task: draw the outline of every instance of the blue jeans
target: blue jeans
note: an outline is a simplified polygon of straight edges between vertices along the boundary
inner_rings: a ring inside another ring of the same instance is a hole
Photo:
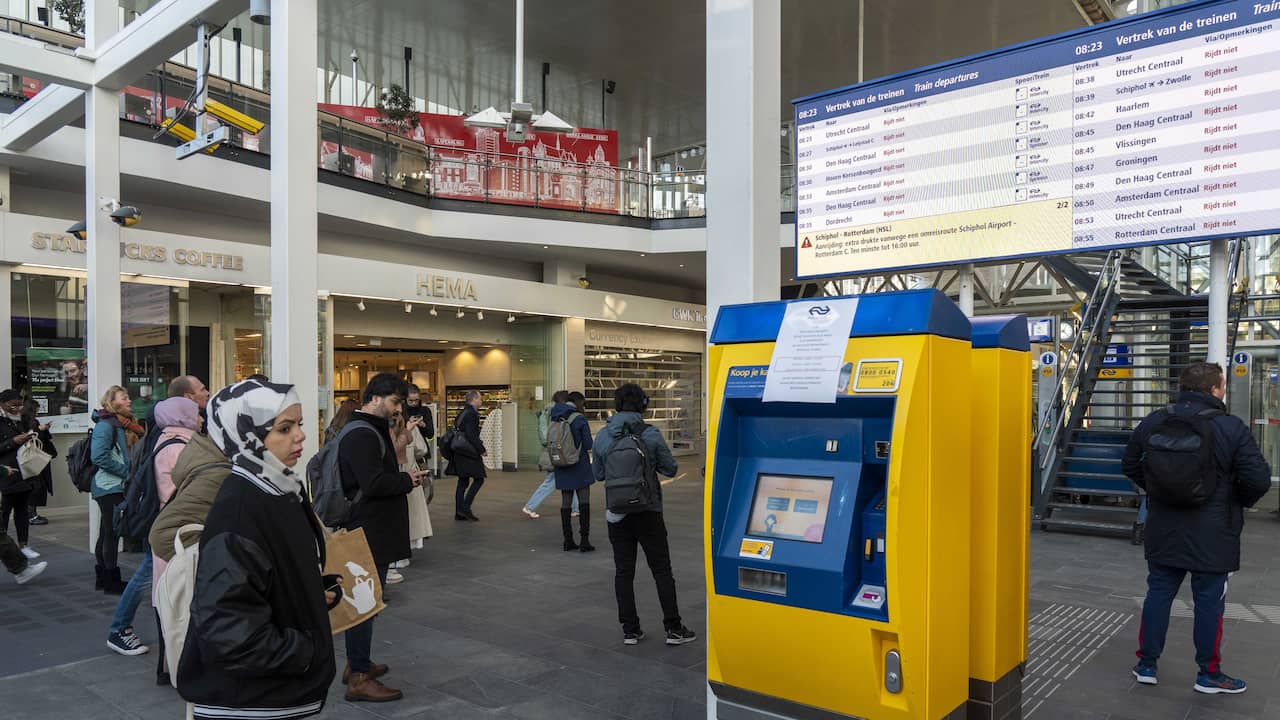
[[[352,673],[370,673],[373,663],[371,657],[375,616],[358,625],[351,628],[345,632],[346,659]],[[380,587],[385,591],[388,569],[387,565],[380,565],[377,570]]]
[[[1196,661],[1201,673],[1215,674],[1220,672],[1220,650],[1228,575],[1191,572],[1194,607],[1193,638],[1196,650]],[[1140,663],[1154,667],[1163,651],[1169,624],[1169,617],[1172,604],[1188,571],[1149,562],[1148,591],[1144,604],[1139,638],[1140,648],[1137,654]]]
[[[545,479],[535,490],[524,507],[534,512],[540,505],[555,489],[555,478],[554,471],[548,473]],[[572,508],[573,512],[579,512],[577,495],[573,495]]]
[[[144,542],[142,561],[130,579],[118,603],[111,625],[111,632],[118,632],[132,625],[137,610],[143,599],[149,597],[152,578],[152,554],[149,544]]]

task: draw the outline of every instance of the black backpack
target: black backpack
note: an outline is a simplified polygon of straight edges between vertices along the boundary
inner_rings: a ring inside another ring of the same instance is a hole
[[[345,527],[351,520],[353,507],[364,498],[358,487],[352,498],[348,496],[347,485],[342,478],[339,461],[340,442],[351,432],[361,428],[370,430],[377,437],[381,455],[385,455],[387,449],[381,433],[371,424],[363,420],[350,420],[334,438],[328,441],[308,463],[306,473],[312,499],[312,507],[324,525],[330,528]]]
[[[78,491],[85,493],[91,492],[93,480],[97,470],[92,461],[92,431],[90,430],[84,437],[73,444],[68,451],[66,458],[70,478]]]
[[[116,506],[114,524],[117,535],[122,538],[143,539],[148,535],[160,509],[154,462],[156,456],[164,448],[177,444],[186,445],[187,441],[181,438],[173,437],[157,445],[150,453],[140,457],[138,462],[134,466],[124,486],[125,500]]]
[[[624,425],[621,434],[617,436],[604,457],[606,509],[616,514],[628,514],[656,510],[660,491],[653,460],[640,435],[650,426],[641,422],[638,428],[631,424]]]
[[[1142,465],[1147,494],[1153,499],[1170,506],[1179,507],[1193,507],[1205,503],[1217,490],[1219,479],[1214,454],[1215,435],[1213,428],[1213,419],[1226,413],[1213,407],[1190,415],[1176,414],[1171,406],[1153,427],[1143,444]]]

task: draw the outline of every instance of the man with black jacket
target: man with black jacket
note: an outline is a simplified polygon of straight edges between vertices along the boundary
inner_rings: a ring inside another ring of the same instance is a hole
[[[455,521],[479,521],[472,509],[474,499],[483,485],[487,474],[484,461],[487,450],[481,437],[481,420],[478,409],[483,406],[482,395],[473,389],[466,394],[466,403],[454,421],[454,427],[460,436],[466,440],[453,447],[453,455],[446,468],[446,474],[458,477],[455,498]]]
[[[1138,660],[1132,672],[1140,684],[1157,685],[1157,663],[1165,643],[1171,605],[1187,573],[1191,573],[1195,608],[1193,634],[1199,673],[1193,690],[1207,694],[1238,694],[1247,690],[1247,684],[1220,671],[1220,647],[1228,576],[1240,568],[1240,537],[1243,525],[1243,508],[1252,506],[1270,490],[1271,472],[1248,427],[1238,418],[1225,413],[1223,369],[1217,363],[1197,363],[1182,371],[1176,403],[1145,418],[1135,430],[1122,459],[1123,473],[1148,493],[1148,516],[1145,535],[1145,557],[1149,565],[1148,586],[1140,628]],[[1165,452],[1152,450],[1153,431],[1161,433],[1170,414],[1190,418],[1198,416],[1209,421],[1216,485],[1203,504],[1178,506],[1159,500],[1161,478],[1147,475],[1149,455]]]
[[[371,379],[365,391],[363,408],[352,413],[351,422],[367,423],[373,429],[359,429],[346,433],[338,448],[338,464],[344,486],[353,502],[348,530],[363,528],[376,566],[380,583],[385,587],[389,564],[409,557],[409,513],[406,495],[421,484],[423,475],[419,472],[405,473],[400,471],[390,433],[390,418],[398,411],[409,394],[408,384],[392,373],[380,373]],[[371,658],[374,618],[346,631],[347,667],[343,674],[347,701],[387,702],[402,699],[403,692],[385,686],[377,679],[389,671],[388,666],[373,663]]]

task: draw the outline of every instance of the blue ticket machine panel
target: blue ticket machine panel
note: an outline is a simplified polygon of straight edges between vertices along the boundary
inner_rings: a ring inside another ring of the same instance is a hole
[[[876,620],[888,620],[888,589],[885,581],[886,485],[894,407],[894,398],[843,397],[826,407],[766,404],[755,397],[726,398],[720,421],[716,460],[717,475],[733,477],[731,483],[716,482],[712,498],[715,588],[721,594]]]

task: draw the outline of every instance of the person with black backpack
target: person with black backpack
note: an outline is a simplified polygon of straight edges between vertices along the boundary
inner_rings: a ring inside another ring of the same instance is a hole
[[[147,653],[150,649],[134,634],[133,623],[138,608],[151,587],[156,559],[147,540],[153,524],[162,506],[173,495],[173,484],[170,474],[179,456],[194,434],[201,429],[200,409],[195,401],[182,396],[166,398],[154,406],[151,415],[153,428],[142,445],[142,454],[133,465],[117,530],[119,535],[143,542],[143,555],[141,563],[130,579],[118,603],[111,623],[107,642],[108,648],[122,655],[133,656]]]
[[[1147,494],[1148,510],[1144,544],[1149,573],[1139,637],[1138,663],[1131,672],[1140,684],[1157,685],[1157,664],[1165,644],[1171,607],[1186,575],[1190,572],[1195,609],[1193,635],[1199,672],[1193,690],[1205,694],[1244,693],[1248,684],[1221,671],[1220,650],[1228,576],[1240,568],[1240,537],[1244,520],[1243,509],[1254,505],[1271,487],[1271,471],[1247,425],[1238,418],[1226,413],[1224,373],[1217,363],[1195,363],[1181,372],[1176,403],[1150,414],[1136,428],[1123,454],[1122,472]]]
[[[625,384],[615,389],[614,398],[616,412],[595,438],[592,465],[595,480],[604,483],[609,538],[613,549],[615,569],[615,592],[625,645],[635,645],[645,637],[637,611],[633,585],[638,547],[642,548],[655,581],[664,616],[666,645],[682,645],[696,640],[697,635],[683,624],[679,611],[662,504],[662,487],[657,475],[674,476],[678,466],[660,431],[642,420],[649,398],[637,384]]]

